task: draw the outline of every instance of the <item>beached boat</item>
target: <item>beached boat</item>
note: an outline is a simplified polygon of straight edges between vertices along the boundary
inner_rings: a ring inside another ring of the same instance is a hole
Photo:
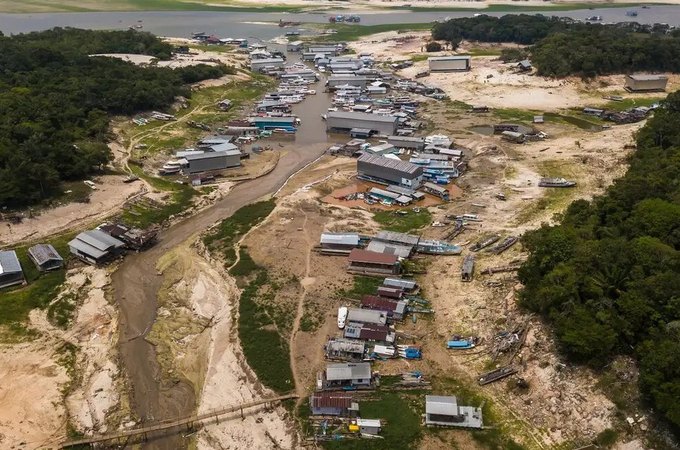
[[[489,251],[495,254],[499,254],[503,252],[509,248],[517,242],[519,238],[516,236],[509,236],[492,248]]]
[[[482,240],[477,242],[470,247],[471,252],[476,252],[485,248],[495,243],[499,240],[500,240],[500,236],[498,235],[492,235]]]
[[[462,337],[463,336],[454,335],[451,339],[447,341],[447,349],[463,350],[467,349],[471,349],[475,347],[477,343],[478,339],[474,337],[470,337],[466,338]]]
[[[342,330],[345,326],[346,321],[348,313],[348,308],[343,306],[338,308],[338,316],[337,320],[338,328]]]
[[[420,240],[417,245],[416,252],[425,254],[442,255],[457,255],[462,252],[462,248],[460,246],[448,243],[443,241],[431,240]]]
[[[574,181],[570,181],[563,178],[540,178],[538,185],[540,187],[560,187],[558,188],[574,187],[577,183]]]

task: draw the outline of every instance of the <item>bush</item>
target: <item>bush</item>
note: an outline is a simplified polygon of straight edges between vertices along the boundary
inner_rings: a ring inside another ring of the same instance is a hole
[[[433,41],[431,41],[426,44],[426,51],[429,52],[438,52],[442,51],[442,46],[439,42]]]

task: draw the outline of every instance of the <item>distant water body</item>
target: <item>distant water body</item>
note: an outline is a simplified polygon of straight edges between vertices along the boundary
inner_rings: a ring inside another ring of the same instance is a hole
[[[49,29],[55,27],[72,27],[92,29],[126,29],[131,26],[143,25],[143,30],[161,36],[188,37],[194,32],[204,32],[222,37],[242,38],[255,37],[264,40],[272,39],[285,33],[275,24],[281,19],[317,23],[326,23],[328,16],[334,12],[314,13],[277,13],[196,11],[186,12],[148,12],[41,13],[37,14],[0,14],[0,29],[5,35]],[[601,16],[606,23],[632,21],[646,24],[665,23],[680,27],[680,6],[662,5],[650,5],[649,8],[632,7],[589,9],[566,11],[540,11],[534,12],[520,11],[524,14],[544,14],[583,20],[591,16]],[[396,23],[425,23],[447,18],[470,17],[474,13],[469,11],[419,12],[394,11],[381,13],[369,14],[359,12],[362,25],[372,25]],[[628,17],[625,12],[633,9],[638,12],[638,17]],[[493,16],[506,15],[510,12],[488,13]],[[337,13],[349,14],[346,10]]]

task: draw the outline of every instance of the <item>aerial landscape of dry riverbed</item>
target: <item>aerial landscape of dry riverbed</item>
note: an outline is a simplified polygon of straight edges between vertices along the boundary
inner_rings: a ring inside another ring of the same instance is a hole
[[[48,306],[29,310],[25,321],[1,329],[0,365],[0,448],[58,448],[63,442],[189,418],[179,427],[119,440],[109,448],[179,449],[360,448],[311,437],[320,424],[309,420],[308,398],[317,388],[317,373],[325,369],[324,344],[338,333],[338,306],[354,306],[381,283],[347,273],[347,256],[327,256],[318,251],[322,232],[351,232],[370,237],[385,229],[415,234],[424,239],[448,240],[453,215],[476,217],[450,241],[465,250],[488,235],[518,235],[556,221],[571,201],[596,197],[626,171],[637,133],[647,121],[613,125],[581,113],[583,108],[621,109],[652,106],[667,94],[624,92],[625,75],[549,78],[517,70],[517,65],[500,61],[501,50],[518,46],[463,41],[455,53],[472,55],[470,71],[455,73],[429,73],[427,58],[452,52],[424,53],[430,31],[384,30],[349,41],[347,55],[371,54],[376,66],[399,78],[420,81],[441,90],[441,98],[393,90],[389,94],[417,99],[418,135],[446,135],[463,153],[464,171],[447,186],[452,200],[444,202],[428,193],[428,205],[395,206],[341,198],[377,185],[357,179],[357,159],[327,151],[350,140],[348,134],[327,133],[324,119],[333,98],[326,88],[327,73],[306,88],[315,91],[290,109],[301,121],[294,135],[276,132],[239,145],[249,158],[194,187],[180,176],[160,177],[157,171],[184,149],[248,116],[264,95],[277,89],[277,79],[249,71],[248,53],[234,46],[208,45],[188,39],[196,24],[181,23],[176,34],[161,25],[162,16],[116,18],[119,29],[139,22],[139,29],[174,37],[165,40],[191,53],[173,57],[172,67],[224,63],[236,71],[191,85],[191,98],[179,98],[168,111],[176,120],[133,123],[131,116],[114,116],[110,128],[111,169],[97,176],[85,203],[64,202],[23,213],[21,222],[4,222],[0,230],[2,249],[19,248],[23,264],[27,246],[46,241],[68,253],[67,243],[78,233],[109,221],[128,221],[159,230],[156,244],[141,251],[130,251],[106,265],[88,265],[72,257],[51,288],[56,293]],[[648,410],[638,402],[635,363],[622,356],[600,373],[565,361],[547,323],[516,304],[521,286],[513,270],[482,276],[483,269],[516,266],[528,257],[520,243],[501,254],[477,253],[475,278],[469,283],[460,281],[462,255],[419,255],[407,265],[433,313],[415,314],[395,326],[401,340],[420,347],[423,359],[376,360],[372,366],[386,382],[386,388],[359,396],[374,417],[381,408],[406,409],[416,419],[402,425],[411,433],[424,411],[424,394],[453,395],[484,410],[486,429],[479,431],[452,429],[415,431],[403,448],[438,449],[557,449],[586,448],[611,431],[617,438],[610,448],[622,450],[648,449],[655,422]],[[492,355],[493,342],[500,331],[522,329],[525,337],[509,359],[518,369],[518,377],[479,387],[478,374],[497,368],[509,355]],[[275,27],[278,19],[252,26],[236,22],[238,36],[286,53],[286,28]],[[492,133],[494,123],[522,123],[546,133],[541,139],[517,144]],[[285,394],[295,397],[222,414],[203,424],[191,417]],[[428,388],[392,392],[389,382],[413,371],[423,375]],[[454,334],[483,338],[478,351],[451,352],[444,343]],[[570,189],[541,189],[537,181],[544,177],[572,179],[577,185]],[[303,24],[305,42],[331,39],[319,24]],[[240,318],[246,301],[252,302],[254,327],[250,336]],[[275,337],[276,346],[260,350],[243,336]],[[612,384],[634,401],[623,409],[613,394]],[[383,427],[392,431],[403,424],[387,412]],[[668,73],[668,93],[680,88],[680,76]],[[288,52],[287,65],[300,62],[299,53]],[[234,102],[228,110],[217,107],[225,98]],[[394,431],[385,432],[385,443],[395,442]],[[397,61],[409,61],[408,68],[391,68]],[[104,18],[94,28],[109,28]],[[74,197],[83,190],[73,184]],[[28,286],[7,293],[15,296]]]

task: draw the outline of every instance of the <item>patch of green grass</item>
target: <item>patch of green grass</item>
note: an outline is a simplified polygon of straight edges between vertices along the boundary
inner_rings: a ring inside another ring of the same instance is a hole
[[[354,298],[359,298],[365,295],[375,295],[377,288],[382,285],[383,280],[382,278],[363,276],[354,276],[353,281],[352,289],[343,289],[337,292],[339,297]]]
[[[416,62],[426,61],[430,56],[429,54],[426,53],[422,54],[412,55],[410,58],[411,61]]]
[[[529,6],[498,4],[492,4],[484,8],[454,7],[456,6],[446,7],[393,7],[388,9],[407,9],[416,12],[443,12],[447,11],[474,12],[484,13],[497,12],[519,13],[524,12],[547,11],[569,11],[593,8],[593,5],[589,3],[569,3],[567,4],[551,4],[543,6]],[[604,4],[597,4],[597,8],[634,8],[643,4]]]
[[[77,297],[73,293],[68,295],[63,295],[50,304],[47,309],[47,317],[50,322],[51,323],[59,328],[66,329],[70,323],[72,319],[77,306]]]
[[[259,223],[267,217],[275,207],[275,201],[271,199],[266,201],[262,201],[245,206],[236,211],[232,216],[224,220],[215,228],[208,233],[203,238],[203,242],[210,251],[221,253],[226,267],[230,267],[235,261],[235,254],[233,248],[236,242],[255,225]],[[251,270],[254,263],[248,255],[241,265],[233,268],[237,273]]]
[[[242,247],[239,251],[239,260],[234,266],[229,269],[229,273],[233,276],[238,277],[246,277],[256,271],[259,267],[254,261],[247,251]]]
[[[588,131],[597,131],[602,129],[602,121],[594,117],[587,119],[568,114],[548,113],[544,113],[544,120],[547,122],[560,122],[569,124]]]
[[[407,233],[421,228],[431,223],[432,219],[430,212],[425,208],[421,208],[418,213],[412,210],[388,211],[380,211],[374,214],[373,219],[377,222],[382,225],[383,229],[391,231]]]
[[[420,415],[424,408],[422,395],[410,393],[401,393],[378,391],[376,398],[361,401],[360,406],[361,417],[368,419],[382,419],[384,423],[381,433],[382,439],[367,440],[369,439],[362,439],[323,442],[323,448],[334,450],[410,450],[418,447],[418,443],[422,437],[423,432]]]
[[[193,197],[198,193],[191,186],[177,183],[169,180],[150,176],[144,173],[141,167],[130,162],[129,166],[134,174],[142,178],[150,184],[156,189],[170,193],[172,200],[160,207],[145,206],[141,204],[135,205],[130,209],[127,210],[121,215],[124,223],[142,228],[146,228],[154,224],[160,224],[167,220],[172,216],[180,213],[187,209],[191,204]]]
[[[497,48],[479,48],[475,47],[470,49],[466,54],[473,56],[500,56],[503,49]]]
[[[602,109],[620,111],[629,109],[637,107],[648,107],[663,100],[666,97],[629,98],[625,98],[621,101],[610,101],[600,107],[604,108]]]
[[[258,302],[259,297],[270,281],[266,270],[260,268],[253,280],[249,282],[242,292],[239,305],[238,331],[244,355],[249,365],[257,375],[259,380],[266,386],[279,393],[290,391],[295,388],[289,358],[289,348],[287,343],[278,332],[273,321],[267,312]]]
[[[493,109],[492,111],[495,116],[502,120],[507,121],[521,121],[531,123],[533,122],[533,117],[536,115],[542,114],[541,112],[512,108],[503,108],[499,109]]]
[[[433,27],[431,23],[396,23],[394,24],[366,25],[334,24],[323,26],[327,29],[333,29],[337,31],[336,33],[323,36],[314,40],[329,41],[354,41],[366,36],[383,32],[394,31],[403,32],[429,30]]]
[[[26,245],[15,248],[27,282],[27,286],[20,286],[10,287],[0,291],[0,325],[5,326],[9,337],[31,337],[29,332],[23,325],[26,321],[31,310],[37,308],[42,309],[47,307],[56,297],[62,284],[65,280],[65,269],[42,273],[38,270],[28,256],[28,249],[31,245]],[[70,234],[61,236],[42,242],[52,244],[62,257],[66,260],[69,254],[68,241],[74,236]],[[67,310],[62,310],[60,315],[67,317]]]

